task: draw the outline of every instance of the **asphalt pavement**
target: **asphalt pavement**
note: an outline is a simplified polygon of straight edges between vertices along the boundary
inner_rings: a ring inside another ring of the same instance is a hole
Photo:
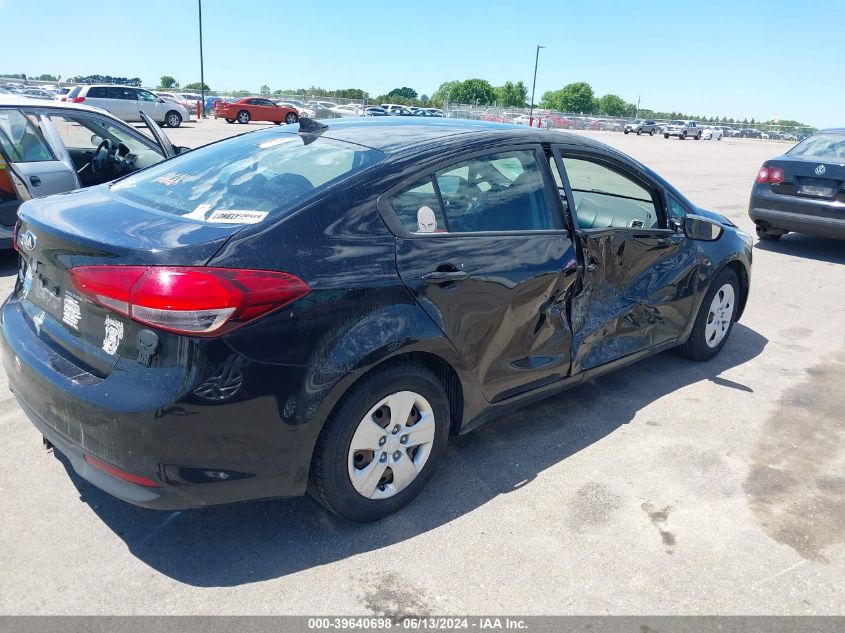
[[[141,510],[111,498],[77,477],[66,463],[42,447],[41,438],[4,387],[0,386],[0,500],[0,614],[533,614],[844,614],[845,605],[845,242],[789,234],[777,243],[755,244],[750,301],[722,354],[708,363],[693,363],[669,351],[502,418],[452,442],[446,461],[421,496],[401,513],[376,524],[355,525],[330,516],[309,498],[244,504],[175,513]],[[755,140],[693,141],[594,132],[592,136],[622,149],[658,171],[696,203],[726,215],[747,231],[753,230],[745,209],[759,164],[789,147],[781,143]],[[191,146],[260,127],[208,120],[166,131],[176,144]],[[17,269],[14,253],[0,253],[0,293],[10,292]]]

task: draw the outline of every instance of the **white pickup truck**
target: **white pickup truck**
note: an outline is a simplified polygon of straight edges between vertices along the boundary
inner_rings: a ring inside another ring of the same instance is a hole
[[[668,125],[663,127],[663,136],[667,139],[671,136],[675,136],[682,140],[686,139],[688,136],[699,140],[702,136],[704,127],[698,125],[696,121],[688,120],[673,120]]]

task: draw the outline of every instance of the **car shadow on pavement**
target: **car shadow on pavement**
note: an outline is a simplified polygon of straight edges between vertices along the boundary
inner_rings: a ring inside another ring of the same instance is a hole
[[[718,378],[721,373],[755,358],[763,351],[768,339],[738,323],[725,347],[717,358],[703,364],[689,361],[672,352],[660,354],[493,421],[464,436],[454,438],[444,463],[422,494],[404,510],[375,524],[353,524],[329,514],[308,497],[237,504],[180,512],[164,512],[140,509],[108,496],[76,475],[65,458],[60,457],[82,499],[126,545],[132,554],[157,571],[180,582],[203,587],[226,587],[273,579],[401,542],[453,521],[497,497],[529,485],[542,471],[599,441],[633,419],[641,408],[692,383],[709,380],[728,389],[749,390],[742,384]],[[573,491],[560,489],[561,504]]]
[[[829,238],[818,237],[794,233],[790,233],[775,241],[758,241],[755,245],[756,249],[787,255],[837,264],[845,264],[845,241]]]

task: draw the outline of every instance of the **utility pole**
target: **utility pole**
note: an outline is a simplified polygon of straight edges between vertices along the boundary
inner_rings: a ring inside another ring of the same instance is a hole
[[[529,116],[529,126],[533,126],[533,113],[536,82],[538,64],[539,52],[540,48],[546,48],[542,45],[537,45],[535,60],[534,78],[533,79],[531,99],[530,109]]]
[[[200,56],[201,94],[201,108],[202,118],[205,118],[206,114],[205,92],[204,73],[203,53],[202,32],[202,0],[198,0],[199,30]]]
[[[635,119],[638,118],[638,115],[640,107],[640,103],[641,95],[638,95],[637,105],[636,110]]]

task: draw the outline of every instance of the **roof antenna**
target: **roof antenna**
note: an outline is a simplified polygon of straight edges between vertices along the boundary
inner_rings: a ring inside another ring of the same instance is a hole
[[[300,126],[299,131],[299,135],[311,135],[318,136],[327,130],[329,126],[307,117],[300,117],[299,122]],[[312,142],[317,139],[313,139],[305,143]]]

